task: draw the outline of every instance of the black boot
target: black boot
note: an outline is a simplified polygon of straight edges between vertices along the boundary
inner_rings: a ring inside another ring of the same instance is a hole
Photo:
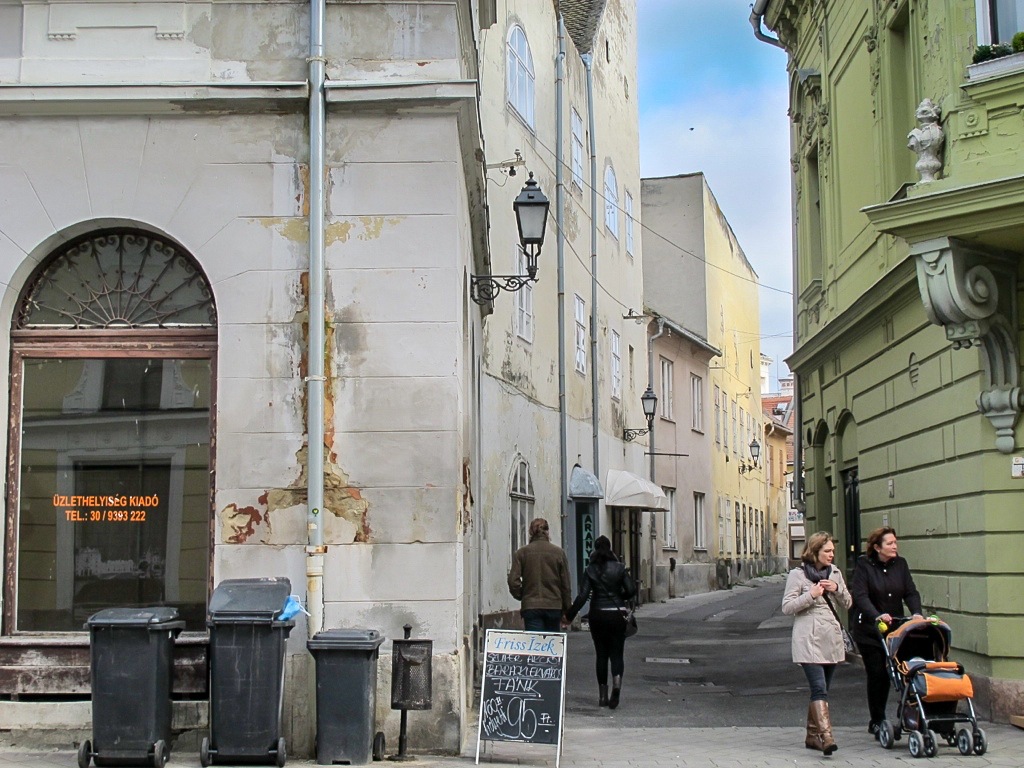
[[[621,675],[612,677],[612,692],[608,702],[609,709],[614,709],[618,707],[620,696],[620,692],[622,681]]]
[[[599,685],[599,706],[604,707],[609,706],[608,689],[608,685],[606,684],[604,685]]]

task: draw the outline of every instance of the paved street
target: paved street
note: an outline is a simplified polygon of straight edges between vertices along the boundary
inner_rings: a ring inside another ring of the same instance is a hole
[[[898,766],[913,760],[903,739],[892,751],[884,751],[867,732],[862,669],[854,663],[838,671],[831,698],[838,752],[829,758],[803,747],[803,722],[807,699],[803,676],[789,659],[790,620],[779,612],[783,578],[774,576],[726,591],[644,606],[638,612],[641,633],[627,641],[627,662],[622,705],[615,712],[597,707],[590,636],[581,632],[570,635],[565,727],[560,765],[611,768],[654,768],[658,766],[714,766],[718,768],[779,768],[806,765],[873,767]],[[962,757],[956,749],[941,745],[938,757],[925,761],[930,768],[949,766],[1019,766],[1024,748],[1024,731],[1006,725],[984,724],[990,748],[985,756]],[[555,766],[555,747],[487,742],[482,750],[481,763]],[[76,763],[72,750],[29,750],[0,747],[0,768],[72,768]],[[469,741],[461,757],[417,756],[415,763],[428,768],[465,768],[474,762],[476,743]],[[173,752],[170,766],[198,766],[198,757],[192,749]],[[312,761],[290,760],[288,765],[312,767]]]

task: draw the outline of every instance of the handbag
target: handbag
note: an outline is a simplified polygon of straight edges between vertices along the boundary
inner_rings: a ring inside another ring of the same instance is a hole
[[[839,624],[843,640],[845,651],[847,655],[855,653],[855,646],[852,637],[842,623],[835,609],[827,595],[823,593],[823,597],[826,604]]]
[[[628,638],[634,635],[638,632],[638,627],[634,609],[630,610],[626,618],[625,636]]]

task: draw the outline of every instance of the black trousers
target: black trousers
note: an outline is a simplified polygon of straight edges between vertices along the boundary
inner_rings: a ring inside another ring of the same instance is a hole
[[[884,649],[879,645],[868,643],[856,643],[860,652],[865,666],[867,695],[870,719],[871,723],[878,723],[885,719],[886,704],[891,685],[887,664],[887,658]]]
[[[623,655],[625,638],[626,621],[621,611],[617,610],[591,610],[589,614],[589,627],[595,650],[596,676],[599,685],[608,685],[608,667],[610,662],[612,676],[622,676],[624,671]]]

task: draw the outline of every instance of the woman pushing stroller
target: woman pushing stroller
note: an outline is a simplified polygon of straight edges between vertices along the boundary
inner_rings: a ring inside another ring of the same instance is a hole
[[[801,556],[802,564],[788,574],[782,605],[783,614],[795,616],[792,635],[792,660],[802,667],[810,688],[810,702],[807,715],[805,746],[820,751],[829,756],[838,749],[833,737],[828,702],[828,692],[837,664],[845,661],[846,652],[837,612],[840,606],[845,609],[850,607],[852,599],[840,571],[832,565],[835,553],[835,544],[829,532],[818,532],[808,538]]]

